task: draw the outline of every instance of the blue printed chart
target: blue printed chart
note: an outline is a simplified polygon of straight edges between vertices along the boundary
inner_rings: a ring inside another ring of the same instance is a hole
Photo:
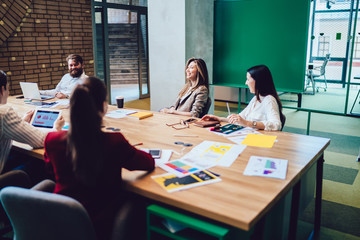
[[[282,159],[269,158],[256,156],[251,156],[248,163],[246,169],[245,167],[244,175],[255,176],[269,177],[274,178],[285,179],[286,177],[288,160]]]

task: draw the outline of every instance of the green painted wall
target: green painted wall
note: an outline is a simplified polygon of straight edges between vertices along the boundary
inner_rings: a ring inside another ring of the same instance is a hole
[[[246,74],[246,70],[254,65],[265,64],[270,68],[278,91],[303,92],[305,76],[306,62],[306,53],[308,30],[308,23],[310,7],[310,0],[239,0],[235,1],[217,0],[215,4],[214,35],[214,75],[213,84],[218,85],[237,87],[245,87]]]

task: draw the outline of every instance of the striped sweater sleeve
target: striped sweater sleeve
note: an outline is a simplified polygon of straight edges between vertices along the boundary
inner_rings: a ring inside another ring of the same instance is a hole
[[[45,136],[46,138],[46,133],[43,132],[35,128],[28,123],[24,121],[16,114],[12,108],[9,108],[7,112],[3,116],[1,123],[2,124],[1,129],[1,137],[17,141],[22,143],[26,143],[35,148],[39,148],[43,147]]]

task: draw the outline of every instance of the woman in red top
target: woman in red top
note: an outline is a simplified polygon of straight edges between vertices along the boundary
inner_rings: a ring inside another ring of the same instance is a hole
[[[114,220],[115,214],[122,203],[125,203],[125,194],[122,190],[121,183],[121,169],[125,168],[129,170],[145,170],[150,171],[154,169],[154,160],[149,154],[139,150],[130,145],[121,133],[115,132],[104,132],[101,130],[102,120],[107,110],[107,106],[106,97],[107,93],[106,88],[102,81],[94,77],[88,77],[84,82],[76,87],[73,92],[70,101],[70,126],[69,131],[52,132],[48,134],[45,140],[45,152],[44,157],[46,162],[51,166],[55,176],[56,184],[54,192],[72,197],[82,203],[87,210],[92,220],[99,239],[107,239],[111,233]]]

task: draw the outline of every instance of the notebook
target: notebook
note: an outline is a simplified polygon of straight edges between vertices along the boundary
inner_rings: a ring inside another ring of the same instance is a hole
[[[138,112],[128,115],[130,117],[136,118],[140,120],[141,119],[147,118],[148,117],[153,116],[153,113],[151,112]]]
[[[41,100],[45,100],[54,98],[54,96],[45,95],[41,95],[39,89],[38,90],[38,85],[37,83],[27,82],[20,82],[20,84],[24,98],[30,99]]]
[[[61,112],[61,110],[52,110],[42,109],[38,108],[40,109],[36,109],[30,122],[30,124],[38,129],[46,131],[50,131],[53,129],[55,120],[60,116]]]

